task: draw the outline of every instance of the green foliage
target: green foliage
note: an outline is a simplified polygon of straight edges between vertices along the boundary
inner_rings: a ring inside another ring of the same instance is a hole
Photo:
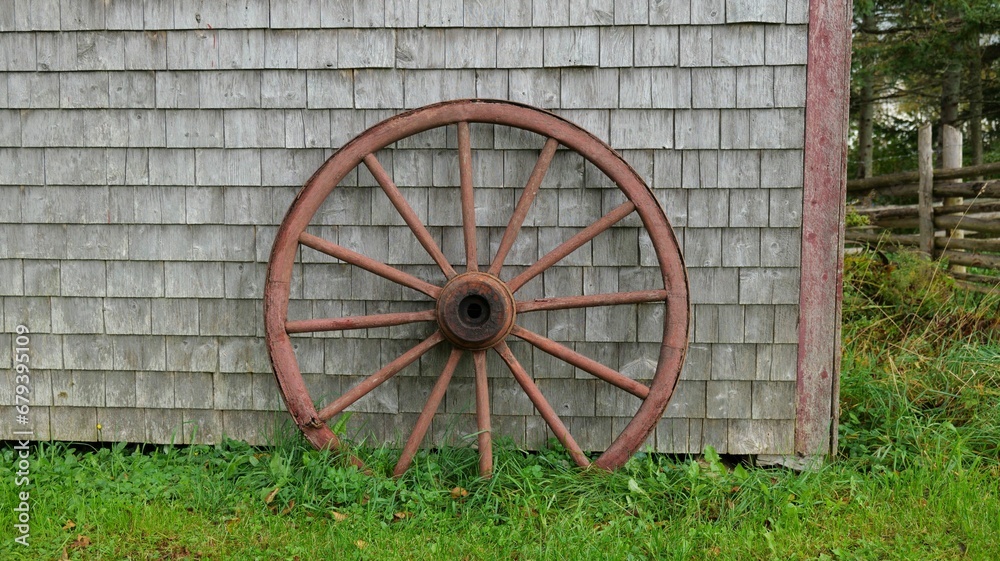
[[[985,462],[995,465],[1000,455],[1000,345],[1000,297],[962,291],[943,271],[944,264],[931,262],[915,253],[886,254],[873,252],[845,258],[844,287],[844,350],[841,381],[841,445],[844,455],[864,465],[897,470],[920,464],[965,465]]]
[[[871,86],[875,113],[872,176],[916,169],[916,130],[922,123],[943,121],[942,109],[951,88],[958,106],[954,124],[959,127],[974,118],[974,103],[981,103],[981,119],[985,162],[997,161],[1000,150],[997,134],[1000,129],[1000,6],[995,0],[942,0],[929,3],[904,0],[860,0],[854,3],[854,26],[852,50],[852,85],[851,100],[852,122],[858,123],[862,106],[867,102],[863,94],[866,83]],[[852,134],[851,161],[851,172],[859,166],[858,137]],[[966,151],[971,153],[971,142],[966,142]],[[977,92],[976,83],[981,84],[981,91]]]

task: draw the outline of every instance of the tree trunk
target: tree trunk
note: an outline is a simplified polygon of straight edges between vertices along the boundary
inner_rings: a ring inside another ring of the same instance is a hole
[[[959,112],[959,101],[961,82],[961,76],[960,72],[961,68],[958,64],[951,64],[944,70],[942,85],[941,112],[941,126],[938,145],[943,149],[943,140],[945,137],[945,127],[948,126],[958,128]],[[943,167],[943,159],[939,158],[938,163],[938,167]]]
[[[858,153],[859,166],[856,177],[860,179],[873,176],[873,126],[874,122],[873,79],[871,75],[864,75],[861,90],[859,126]]]
[[[982,131],[983,97],[982,70],[982,58],[978,47],[979,35],[974,35],[976,44],[974,54],[971,58],[970,79],[969,134],[972,151],[972,166],[983,164],[983,135]]]

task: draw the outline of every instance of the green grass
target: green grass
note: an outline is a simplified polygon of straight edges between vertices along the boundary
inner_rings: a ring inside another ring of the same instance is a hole
[[[497,447],[495,477],[479,479],[475,452],[461,447],[419,453],[411,470],[399,481],[388,476],[399,452],[384,448],[356,450],[374,473],[360,473],[338,455],[311,450],[297,437],[283,437],[275,447],[256,448],[231,440],[215,446],[137,448],[123,445],[99,448],[44,443],[33,449],[31,547],[15,545],[12,509],[0,510],[0,559],[312,559],[326,557],[366,559],[1000,559],[1000,324],[996,298],[959,291],[934,265],[910,256],[868,254],[849,258],[845,273],[844,341],[840,457],[812,472],[757,468],[707,450],[702,458],[681,458],[643,452],[614,474],[578,471],[559,447],[529,455],[508,444]],[[14,477],[0,477],[2,505],[15,504]],[[15,452],[9,446],[0,450],[4,464],[13,465]]]

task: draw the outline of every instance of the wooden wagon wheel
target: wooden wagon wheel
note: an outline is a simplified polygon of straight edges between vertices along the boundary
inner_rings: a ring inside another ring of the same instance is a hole
[[[492,459],[486,355],[491,349],[498,354],[531,402],[577,464],[586,468],[590,461],[504,340],[512,335],[643,400],[635,416],[593,464],[604,469],[618,468],[641,446],[660,419],[677,382],[686,352],[689,318],[687,277],[676,239],[658,202],[638,174],[605,143],[573,124],[553,114],[526,105],[494,100],[458,100],[422,107],[383,121],[353,139],[325,162],[298,193],[277,233],[268,265],[264,299],[267,345],[279,388],[295,423],[316,448],[337,447],[341,444],[326,423],[438,344],[451,345],[452,351],[417,420],[395,469],[396,476],[406,471],[437,410],[463,352],[473,353],[480,470],[485,477],[492,472]],[[441,287],[305,231],[318,208],[347,174],[362,164],[369,170],[415,236],[448,279]],[[559,144],[585,157],[617,185],[627,200],[580,231],[511,279],[500,279],[501,270]],[[535,311],[620,305],[664,301],[664,327],[658,362],[649,387],[568,347],[518,325],[517,316]],[[433,128],[456,126],[457,130],[461,204],[466,255],[466,272],[456,271],[374,154],[399,140]],[[663,289],[523,300],[515,299],[521,286],[633,212],[638,214],[652,242],[663,281]],[[303,380],[289,334],[393,326],[415,322],[437,322],[437,331],[317,411]],[[302,245],[429,296],[435,302],[424,311],[322,319],[288,320],[288,306],[293,264]],[[482,271],[477,253],[469,123],[497,124],[533,132],[547,138],[492,260]]]

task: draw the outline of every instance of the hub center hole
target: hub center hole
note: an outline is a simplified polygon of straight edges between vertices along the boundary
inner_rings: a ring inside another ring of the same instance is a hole
[[[467,296],[460,301],[459,306],[459,313],[464,323],[473,326],[483,325],[490,317],[490,307],[488,301],[481,296],[473,294]]]

